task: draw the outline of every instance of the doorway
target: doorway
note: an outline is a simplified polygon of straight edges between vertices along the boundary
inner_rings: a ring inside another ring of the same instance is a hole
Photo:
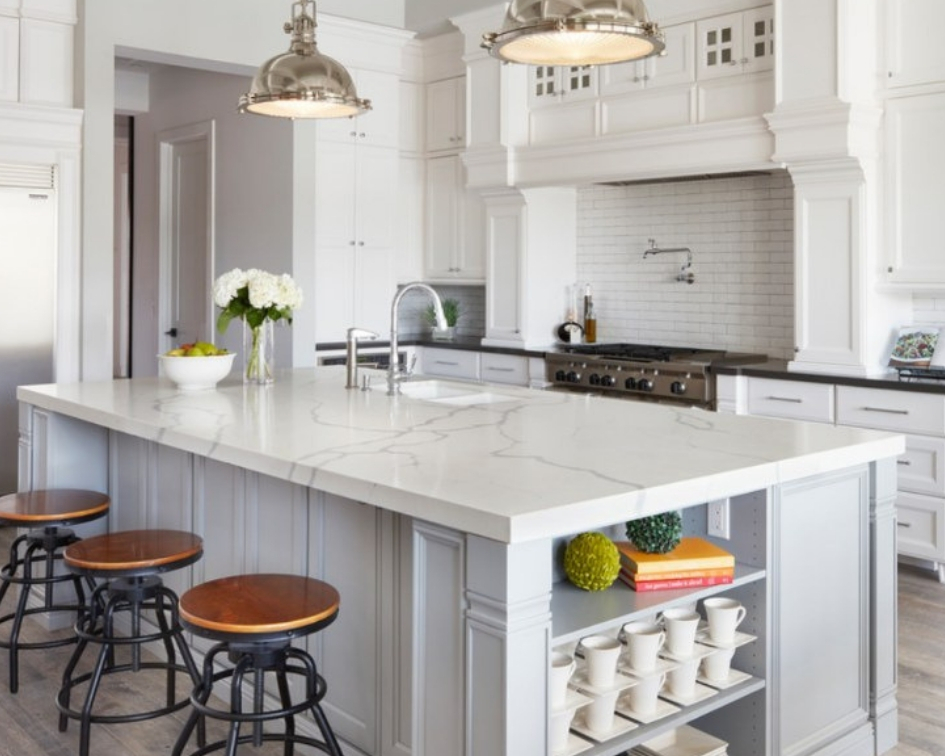
[[[205,121],[160,132],[158,136],[160,168],[159,182],[160,210],[159,252],[160,262],[159,328],[158,341],[160,351],[164,352],[182,343],[211,339],[213,331],[213,301],[208,294],[212,287],[214,238],[214,170],[215,138],[213,121]]]

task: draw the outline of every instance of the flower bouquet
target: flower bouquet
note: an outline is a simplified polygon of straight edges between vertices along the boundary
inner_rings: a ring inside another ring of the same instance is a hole
[[[273,324],[281,319],[291,324],[293,311],[301,306],[303,299],[301,290],[288,274],[277,275],[256,269],[242,270],[237,268],[219,276],[213,284],[213,301],[221,310],[217,320],[218,332],[225,332],[231,321],[238,318],[244,321],[245,381],[262,384],[272,383],[273,377]]]

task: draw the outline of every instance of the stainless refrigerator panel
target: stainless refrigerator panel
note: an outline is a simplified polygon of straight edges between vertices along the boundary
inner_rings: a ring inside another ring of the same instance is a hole
[[[57,220],[55,192],[49,190],[0,187],[0,287],[0,493],[15,491],[17,486],[18,416],[15,394],[17,385],[47,383],[54,381],[54,347],[55,343]]]

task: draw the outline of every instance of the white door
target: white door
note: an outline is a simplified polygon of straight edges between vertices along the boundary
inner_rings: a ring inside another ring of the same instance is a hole
[[[201,340],[214,341],[213,305],[211,291],[213,271],[213,178],[214,130],[212,122],[204,122],[163,132],[159,135],[161,162],[161,311],[159,323],[161,352],[179,344]]]

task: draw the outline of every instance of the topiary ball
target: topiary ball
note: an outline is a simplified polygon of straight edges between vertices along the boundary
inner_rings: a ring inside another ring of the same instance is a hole
[[[577,536],[567,545],[564,556],[564,571],[571,583],[580,588],[590,591],[601,591],[611,586],[617,578],[620,568],[620,561],[618,549],[611,540],[599,532],[585,532]]]
[[[647,553],[663,554],[671,551],[680,543],[682,536],[682,518],[679,512],[674,511],[626,522],[626,535],[640,551]]]

